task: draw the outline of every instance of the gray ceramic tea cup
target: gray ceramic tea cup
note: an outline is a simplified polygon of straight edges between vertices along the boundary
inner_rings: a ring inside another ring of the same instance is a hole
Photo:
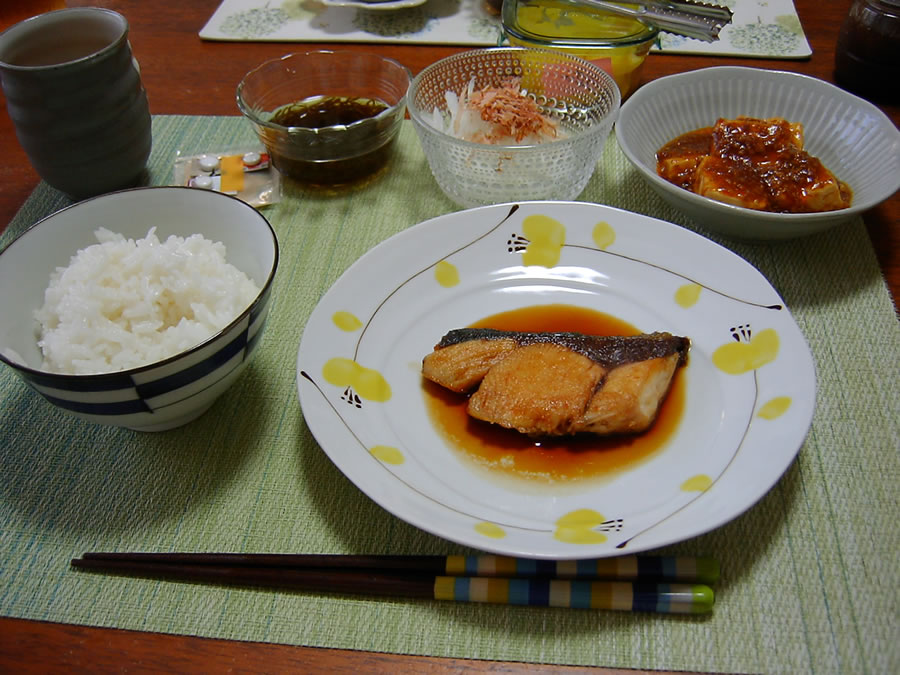
[[[0,80],[17,136],[31,163],[43,180],[75,200],[135,185],[141,179],[151,148],[151,125],[147,99],[128,39],[128,22],[121,14],[102,8],[70,8],[50,12],[22,21],[0,33]]]

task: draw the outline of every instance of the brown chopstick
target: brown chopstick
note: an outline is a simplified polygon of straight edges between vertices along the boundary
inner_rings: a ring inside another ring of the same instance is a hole
[[[291,569],[284,567],[255,567],[247,565],[171,563],[147,560],[143,562],[125,559],[104,559],[85,556],[71,561],[72,566],[80,569],[170,580],[215,583],[230,585],[275,587],[297,590],[355,594],[384,595],[394,595],[433,598],[434,575],[424,576],[366,571],[310,568]]]
[[[419,572],[426,574],[441,574],[445,572],[446,556],[366,555],[319,554],[267,554],[164,552],[85,552],[81,560],[144,563],[162,563],[201,566],[230,566],[235,567],[289,569],[385,570]]]
[[[552,578],[567,579],[713,583],[719,579],[719,565],[713,558],[678,556],[623,556],[608,558],[560,561],[527,559],[492,555],[384,555],[221,553],[165,552],[86,552],[81,560],[144,563],[158,563],[200,566],[219,566],[290,569],[320,569],[406,572],[410,574],[522,578]]]

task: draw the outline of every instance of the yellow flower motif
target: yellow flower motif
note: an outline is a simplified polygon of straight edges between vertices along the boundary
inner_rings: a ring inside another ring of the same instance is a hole
[[[349,359],[336,357],[329,360],[323,367],[322,373],[325,380],[336,386],[343,387],[352,387],[359,396],[365,399],[378,402],[383,402],[391,399],[391,390],[390,386],[383,376],[375,370],[363,367],[354,361]]]
[[[439,261],[435,267],[434,273],[436,281],[443,287],[453,287],[459,283],[459,276],[458,269],[452,264],[446,261]]]
[[[616,235],[614,230],[607,222],[599,222],[594,228],[592,234],[593,241],[598,248],[602,250],[607,248],[615,242]]]
[[[770,400],[759,409],[758,416],[764,419],[773,420],[779,417],[787,411],[792,403],[792,398],[785,396],[780,396]]]
[[[395,465],[399,465],[405,463],[405,457],[401,451],[395,447],[382,445],[378,445],[371,448],[369,451],[374,457],[385,463]]]
[[[332,319],[333,323],[340,329],[344,331],[351,332],[355,331],[362,327],[362,323],[356,316],[349,312],[343,311],[338,311],[333,314]]]
[[[558,263],[565,240],[565,227],[558,221],[548,216],[542,215],[530,215],[523,220],[523,232],[529,242],[523,255],[523,264],[528,265],[542,266],[550,268]]]
[[[675,300],[678,305],[686,309],[694,305],[699,299],[702,289],[701,285],[694,283],[689,283],[678,288],[675,294]]]
[[[578,509],[562,516],[556,522],[557,527],[554,533],[554,538],[565,543],[580,544],[597,544],[606,542],[607,538],[604,534],[593,529],[603,524],[606,520],[603,515],[591,509]]]
[[[681,490],[687,492],[702,492],[708,490],[712,485],[713,481],[708,475],[702,474],[698,474],[683,482],[680,487]]]
[[[773,329],[766,329],[757,334],[748,342],[734,342],[723,345],[716,349],[712,356],[713,364],[727,374],[738,375],[757,369],[775,360],[779,349],[779,338],[777,332]]]
[[[498,525],[488,522],[482,522],[475,525],[474,529],[480,534],[487,537],[497,539],[506,538],[506,533],[504,529]]]

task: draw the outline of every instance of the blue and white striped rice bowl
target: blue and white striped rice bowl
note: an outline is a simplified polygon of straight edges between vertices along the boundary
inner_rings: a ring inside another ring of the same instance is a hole
[[[759,240],[789,239],[821,232],[855,218],[893,195],[900,186],[900,132],[886,115],[874,105],[827,82],[801,74],[747,67],[717,66],[659,78],[640,87],[623,105],[614,130],[621,149],[645,180],[664,200],[708,230],[738,239]],[[804,124],[804,147],[852,189],[853,197],[850,208],[820,213],[777,213],[758,211],[716,201],[675,186],[656,174],[656,152],[663,144],[688,131],[713,125],[719,117],[732,118],[739,116],[778,117]]]
[[[75,204],[37,222],[0,253],[0,358],[50,403],[84,420],[146,431],[159,431],[179,427],[202,415],[239,376],[258,344],[264,329],[279,253],[276,235],[264,216],[241,200],[219,193],[183,187],[151,187],[115,192]],[[186,236],[197,233],[225,245],[229,262],[249,276],[261,290],[252,303],[227,326],[197,346],[154,364],[106,374],[68,375],[41,370],[42,355],[37,344],[37,325],[32,313],[40,306],[53,269],[67,264],[76,251],[97,242],[93,232],[101,226],[130,238],[142,238],[154,226],[161,241],[171,235]]]

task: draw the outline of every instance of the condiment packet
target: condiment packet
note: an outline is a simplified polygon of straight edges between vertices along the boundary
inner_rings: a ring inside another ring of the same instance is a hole
[[[182,155],[179,150],[176,154],[174,173],[174,184],[201,189],[213,190],[234,196],[255,207],[260,207],[276,203],[281,200],[281,175],[272,165],[268,154],[262,150],[250,148],[232,148],[227,150],[211,151],[194,155]]]

